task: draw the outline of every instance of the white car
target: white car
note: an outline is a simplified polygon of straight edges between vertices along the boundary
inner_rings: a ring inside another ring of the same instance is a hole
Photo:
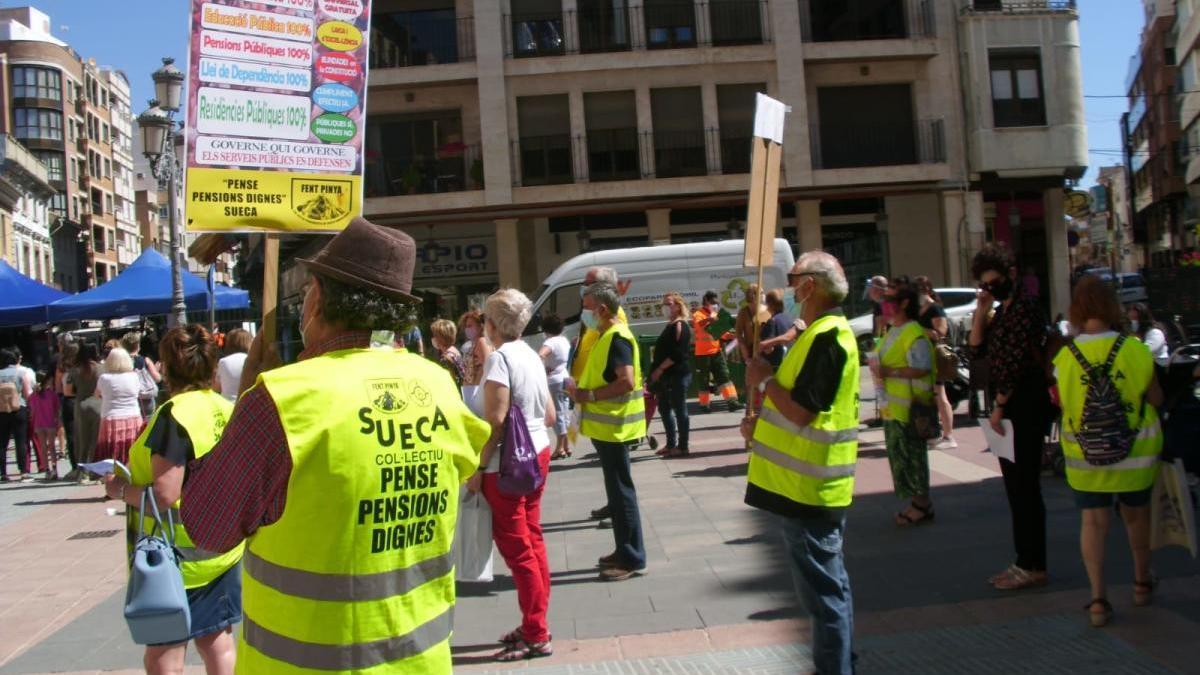
[[[1144,279],[1141,274],[1135,273],[1121,273],[1117,275],[1118,286],[1117,289],[1119,300],[1122,304],[1128,304],[1140,302],[1144,303],[1148,301],[1148,295],[1146,285]]]
[[[952,343],[956,331],[969,327],[969,321],[976,305],[976,289],[970,288],[937,288],[935,290],[942,302],[948,321],[952,325],[951,333]],[[858,343],[860,353],[865,359],[865,354],[874,348],[873,329],[873,315],[868,313],[852,318],[849,322]]]

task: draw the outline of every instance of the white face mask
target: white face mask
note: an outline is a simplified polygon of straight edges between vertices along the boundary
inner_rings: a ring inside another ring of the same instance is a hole
[[[800,297],[800,290],[798,287],[795,291],[793,296],[795,301],[795,317],[800,318],[804,317],[806,303],[811,298],[812,292],[811,292],[802,299]]]
[[[714,313],[719,313],[719,312],[721,308],[720,304],[716,303],[714,303],[709,305],[709,309]]]
[[[660,314],[665,318],[671,318],[671,305],[661,305],[660,308]]]
[[[1139,332],[1140,322],[1135,319],[1130,321],[1131,331],[1135,333]]]
[[[472,342],[479,338],[479,328],[472,326],[470,327],[465,327],[464,332],[467,340]]]

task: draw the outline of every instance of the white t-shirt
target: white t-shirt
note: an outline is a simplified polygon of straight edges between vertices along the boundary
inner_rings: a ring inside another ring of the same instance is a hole
[[[550,350],[544,362],[547,373],[548,384],[554,385],[562,383],[567,375],[566,367],[570,352],[570,343],[566,337],[559,335],[548,338],[542,345]]]
[[[1161,329],[1153,327],[1147,330],[1144,340],[1144,343],[1151,352],[1156,364],[1160,366],[1166,366],[1170,358],[1169,350],[1165,335]]]
[[[135,370],[124,373],[105,373],[99,376],[97,388],[102,400],[101,415],[103,419],[111,419],[129,417],[141,417],[141,411],[138,399],[140,385],[139,378]]]
[[[217,374],[222,396],[232,402],[236,401],[243,368],[247,353],[235,353],[220,359],[218,363]]]
[[[510,396],[523,413],[533,444],[540,450],[549,450],[550,440],[545,424],[549,391],[544,364],[536,352],[520,339],[503,344],[489,356],[484,365],[482,382],[496,382],[510,388]],[[485,473],[499,472],[499,452],[493,454]],[[477,410],[484,410],[483,400],[485,387],[481,385],[476,393]]]

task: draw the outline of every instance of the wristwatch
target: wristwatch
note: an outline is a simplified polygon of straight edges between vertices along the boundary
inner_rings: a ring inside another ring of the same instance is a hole
[[[769,383],[776,378],[772,375],[771,375],[763,379],[757,386],[756,390],[760,395],[765,393],[765,391]]]
[[[588,398],[589,402],[595,402],[596,400],[595,390],[594,389],[592,390],[588,390]]]

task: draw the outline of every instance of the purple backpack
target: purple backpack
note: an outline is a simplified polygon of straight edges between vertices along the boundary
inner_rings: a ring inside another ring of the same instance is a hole
[[[506,357],[502,352],[498,352],[504,360],[509,374],[510,388],[510,407],[506,418],[504,433],[499,446],[500,458],[498,489],[505,494],[515,496],[525,496],[535,491],[542,486],[544,480],[538,460],[538,449],[534,447],[523,412],[512,395],[512,372]]]

